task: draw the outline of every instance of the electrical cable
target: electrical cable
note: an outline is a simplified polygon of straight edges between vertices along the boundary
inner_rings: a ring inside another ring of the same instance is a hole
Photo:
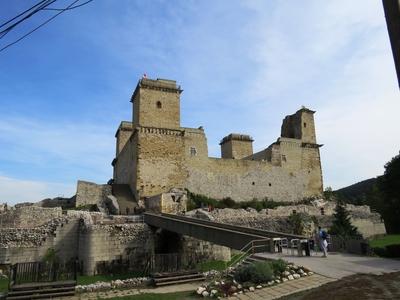
[[[71,10],[85,5],[95,0],[89,0],[81,4],[76,5],[67,9],[67,10]],[[64,10],[65,9],[55,8],[45,8],[42,10],[58,11]]]
[[[48,23],[61,14],[66,11],[76,3],[80,1],[81,0],[76,0],[74,1],[64,9],[60,11],[56,14],[39,25],[13,42],[8,44],[0,49],[0,52],[4,51],[4,50],[13,45],[17,43],[34,32]],[[55,0],[52,2],[57,1]]]

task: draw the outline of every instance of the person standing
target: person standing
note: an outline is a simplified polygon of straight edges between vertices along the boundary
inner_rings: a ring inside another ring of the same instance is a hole
[[[327,238],[328,236],[326,231],[324,230],[319,226],[318,229],[319,244],[321,249],[323,252],[323,257],[327,257],[327,245],[328,247]]]

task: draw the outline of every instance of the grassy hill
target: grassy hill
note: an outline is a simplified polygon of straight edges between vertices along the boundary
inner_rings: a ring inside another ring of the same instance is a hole
[[[353,204],[360,205],[366,204],[366,197],[368,193],[370,193],[373,187],[376,183],[377,182],[377,178],[369,178],[371,179],[364,180],[349,186],[334,191],[334,195],[338,198],[343,200],[347,203]]]

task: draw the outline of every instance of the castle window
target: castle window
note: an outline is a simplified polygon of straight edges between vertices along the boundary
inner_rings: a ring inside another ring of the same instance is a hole
[[[268,184],[271,188],[272,184],[271,183]]]
[[[255,185],[255,182],[252,182],[252,185]]]
[[[197,155],[197,151],[195,147],[190,147],[190,155],[192,156],[196,156]]]
[[[286,156],[287,155],[282,155],[282,161],[285,162],[287,161]]]
[[[304,121],[303,125],[305,129],[307,124],[305,122]]]
[[[320,208],[321,215],[325,215],[324,208],[322,208],[324,207]]]
[[[156,105],[158,109],[161,109],[162,107],[162,103],[159,101],[157,101]]]

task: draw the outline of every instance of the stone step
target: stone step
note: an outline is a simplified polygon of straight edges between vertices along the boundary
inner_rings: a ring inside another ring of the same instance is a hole
[[[55,293],[62,292],[71,292],[75,291],[75,287],[73,286],[71,287],[63,287],[57,288],[39,289],[27,290],[11,291],[7,294],[10,296],[20,296],[24,295],[41,294]]]
[[[155,286],[161,286],[177,284],[187,283],[190,282],[201,281],[205,280],[205,277],[203,276],[200,277],[184,279],[180,279],[171,281],[167,281],[163,282],[155,283]]]
[[[6,298],[8,300],[14,300],[33,299],[49,299],[59,297],[64,297],[73,296],[75,295],[75,291],[71,291],[69,292],[50,293],[44,294],[38,294],[10,296],[8,294]],[[34,292],[37,293],[37,291]]]
[[[168,281],[172,281],[182,279],[199,278],[204,278],[204,277],[201,273],[197,273],[195,274],[185,275],[175,276],[159,278],[155,278],[153,279],[155,283],[159,283]]]

